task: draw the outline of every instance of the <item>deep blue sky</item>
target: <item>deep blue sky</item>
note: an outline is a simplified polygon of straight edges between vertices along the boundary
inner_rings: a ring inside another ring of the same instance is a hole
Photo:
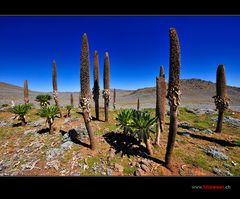
[[[82,35],[86,32],[88,37],[90,53],[91,75],[91,86],[92,88],[93,64],[93,54],[94,50],[98,50],[99,54],[100,70],[100,82],[102,90],[102,81],[104,57],[105,51],[109,51],[111,80],[110,84],[111,88],[132,89],[153,86],[155,85],[155,78],[159,73],[159,69],[160,65],[164,65],[166,76],[168,79],[169,61],[169,27],[176,27],[179,36],[181,52],[181,79],[198,78],[215,82],[215,75],[218,64],[225,64],[227,76],[227,84],[240,87],[240,16],[24,16],[0,16],[0,81],[22,86],[25,79],[29,80],[29,89],[41,91],[52,91],[52,60],[56,58],[58,77],[58,87],[59,91],[79,91],[80,87],[80,55]]]

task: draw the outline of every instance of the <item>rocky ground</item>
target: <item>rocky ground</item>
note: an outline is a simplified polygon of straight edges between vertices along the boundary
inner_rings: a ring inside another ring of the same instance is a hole
[[[70,118],[57,118],[55,122],[55,129],[54,134],[49,134],[44,119],[37,115],[38,110],[33,108],[27,116],[28,124],[24,127],[18,125],[18,121],[13,120],[14,115],[6,108],[0,111],[0,176],[7,176],[87,176],[184,176],[240,176],[240,159],[239,155],[240,149],[240,113],[231,111],[225,113],[222,135],[214,132],[216,121],[216,112],[212,109],[180,108],[179,113],[179,126],[175,144],[173,161],[174,169],[170,171],[164,167],[164,159],[167,140],[169,121],[169,117],[167,116],[165,128],[165,132],[161,135],[161,147],[154,146],[154,155],[150,157],[147,155],[144,144],[133,144],[130,148],[126,148],[126,137],[118,127],[115,118],[118,111],[110,111],[110,122],[103,122],[103,112],[102,108],[100,114],[101,116],[100,121],[93,120],[92,123],[97,141],[97,150],[93,153],[89,147],[89,139],[84,125],[82,116],[78,109],[74,109]],[[148,109],[154,115],[154,109]],[[154,134],[152,134],[152,143],[154,140]]]

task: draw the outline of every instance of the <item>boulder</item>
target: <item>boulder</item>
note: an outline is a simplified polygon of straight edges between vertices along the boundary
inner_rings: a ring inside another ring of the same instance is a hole
[[[206,153],[206,154],[211,156],[217,159],[222,160],[228,160],[228,156],[226,155],[218,149],[216,147],[212,146],[208,146],[208,148],[204,148],[204,150]]]

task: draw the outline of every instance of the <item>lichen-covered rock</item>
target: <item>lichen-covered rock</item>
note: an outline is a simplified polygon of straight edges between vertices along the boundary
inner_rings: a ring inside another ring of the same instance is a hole
[[[61,144],[61,147],[60,145],[61,150],[65,151],[66,150],[71,149],[73,142],[71,141],[66,141],[68,142],[63,142],[65,143]]]
[[[206,153],[206,154],[211,156],[217,159],[222,160],[228,160],[228,156],[226,155],[218,149],[216,147],[212,146],[208,146],[207,148],[204,148],[204,150]]]

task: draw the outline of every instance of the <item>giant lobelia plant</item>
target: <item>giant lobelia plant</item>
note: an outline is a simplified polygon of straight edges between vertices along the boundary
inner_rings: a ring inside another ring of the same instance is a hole
[[[177,130],[177,111],[178,107],[180,104],[180,98],[181,94],[180,89],[180,49],[179,40],[177,32],[174,28],[170,28],[170,61],[169,76],[169,80],[167,97],[169,101],[170,111],[170,122],[168,140],[166,151],[165,159],[165,163],[167,168],[172,169],[171,161]]]
[[[85,121],[86,128],[88,132],[90,140],[91,149],[94,150],[96,149],[96,143],[94,135],[91,124],[91,119],[90,102],[91,98],[90,83],[90,67],[89,52],[88,39],[86,34],[85,32],[82,38],[82,47],[80,59],[80,84],[81,90],[80,101],[80,105],[82,109],[83,113],[84,123]]]

